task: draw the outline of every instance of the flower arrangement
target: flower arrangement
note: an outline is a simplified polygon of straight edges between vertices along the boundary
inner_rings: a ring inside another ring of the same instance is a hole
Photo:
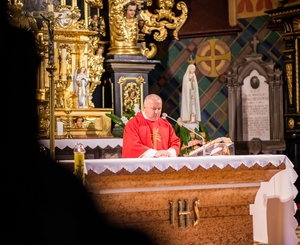
[[[176,135],[180,138],[181,143],[181,147],[180,151],[179,156],[184,156],[188,155],[196,146],[192,147],[191,148],[189,142],[194,141],[201,141],[201,138],[194,134],[190,134],[192,133],[186,128],[181,126],[177,123],[172,127],[174,127]],[[210,136],[205,126],[199,122],[199,129],[195,128],[194,131],[198,134],[202,135],[202,136],[205,140],[207,142],[211,140]]]
[[[133,104],[131,110],[123,112],[123,116],[119,117],[114,114],[112,114],[106,113],[105,115],[111,119],[115,124],[121,128],[120,130],[115,130],[115,134],[114,135],[118,137],[123,137],[123,131],[125,126],[130,119],[136,115],[136,113],[140,111],[139,106],[138,104]]]

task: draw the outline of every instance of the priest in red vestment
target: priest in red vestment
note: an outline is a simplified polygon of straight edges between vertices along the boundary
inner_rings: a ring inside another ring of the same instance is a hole
[[[124,158],[168,157],[177,157],[180,149],[180,140],[177,136],[171,124],[165,119],[161,118],[162,100],[157,94],[149,94],[144,101],[144,108],[143,112],[138,112],[135,117],[131,118],[126,125],[124,129],[123,139],[122,156]]]

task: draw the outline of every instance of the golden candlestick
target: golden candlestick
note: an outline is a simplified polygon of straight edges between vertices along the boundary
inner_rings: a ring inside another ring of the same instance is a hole
[[[70,93],[69,91],[65,91],[64,94],[64,104],[65,108],[64,112],[67,114],[66,125],[65,127],[67,132],[66,137],[67,138],[72,138],[72,136],[70,132],[71,126],[70,113],[71,115],[72,109],[71,111],[72,105],[72,99],[70,95]]]
[[[47,12],[49,13],[40,14],[41,16],[45,21],[47,25],[48,29],[48,65],[46,68],[47,72],[49,73],[48,78],[49,76],[50,86],[50,156],[52,160],[55,160],[55,123],[54,112],[55,104],[54,106],[55,100],[54,77],[54,73],[57,69],[54,63],[54,13],[52,12]]]
[[[66,125],[67,126],[65,126],[67,134],[66,133],[66,138],[73,138],[73,137],[70,132],[71,126],[70,113],[71,115],[72,110],[65,110],[63,111],[67,114]]]

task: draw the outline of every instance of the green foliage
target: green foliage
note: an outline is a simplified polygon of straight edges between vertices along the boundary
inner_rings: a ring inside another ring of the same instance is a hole
[[[114,114],[112,114],[106,113],[105,115],[110,118],[113,122],[123,128],[125,127],[125,125],[123,121],[120,119],[122,118],[120,118]]]
[[[129,120],[131,118],[135,116],[136,112],[134,110],[133,111],[134,105],[130,111],[124,111],[123,113],[125,117]]]
[[[112,114],[106,113],[105,115],[110,118],[113,122],[123,129],[124,129],[125,126],[127,122],[125,121],[135,116],[136,112],[134,109],[135,108],[133,104],[131,110],[123,112],[123,119],[122,121],[122,117],[119,117],[114,114]],[[117,128],[114,132],[114,135],[118,137],[123,137],[123,130],[119,130]]]
[[[206,128],[203,124],[199,123],[199,132],[205,132],[206,137],[206,141],[211,141],[211,138]]]
[[[190,131],[186,128],[181,126],[177,123],[174,125],[173,126],[176,134],[180,139],[181,143],[181,147],[185,145],[186,147],[188,144],[188,142],[192,140],[191,136],[190,135]],[[210,141],[211,139],[206,128],[203,124],[199,123],[199,129],[195,128],[194,130],[197,134],[201,134],[201,132],[205,132],[206,137],[206,141]],[[179,155],[179,156],[183,156],[187,154],[193,150],[190,146],[189,148],[181,149]],[[199,136],[195,135],[195,139],[200,140],[202,139]]]

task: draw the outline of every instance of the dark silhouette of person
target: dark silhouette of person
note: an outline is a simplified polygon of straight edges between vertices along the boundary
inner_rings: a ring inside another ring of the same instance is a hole
[[[74,245],[105,244],[151,244],[149,237],[139,231],[127,228],[115,227],[102,217],[93,200],[79,179],[69,170],[46,155],[40,152],[38,140],[38,119],[36,93],[38,67],[40,62],[34,35],[30,31],[11,27],[7,20],[7,1],[0,1],[0,24],[3,36],[3,47],[0,52],[5,72],[4,77],[3,90],[9,91],[9,104],[6,96],[3,108],[7,123],[5,127],[8,137],[2,144],[2,156],[1,167],[2,171],[1,182],[1,229],[0,244],[51,245],[70,244]],[[24,116],[31,119],[20,123],[20,119]],[[4,95],[1,102],[4,103]]]

